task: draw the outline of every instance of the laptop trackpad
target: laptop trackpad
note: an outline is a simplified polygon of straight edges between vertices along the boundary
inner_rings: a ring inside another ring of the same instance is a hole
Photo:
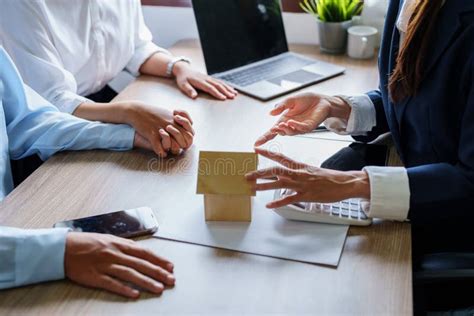
[[[324,76],[314,73],[303,70],[298,70],[266,81],[268,81],[281,87],[285,89],[289,89],[298,87],[307,83],[312,82],[319,79]]]

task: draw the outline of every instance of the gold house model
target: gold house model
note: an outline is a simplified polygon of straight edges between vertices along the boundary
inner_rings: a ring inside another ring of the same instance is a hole
[[[257,170],[257,153],[218,152],[200,151],[197,186],[197,194],[204,194],[204,199],[205,217],[206,221],[251,221],[251,197],[255,196],[255,192],[252,188],[252,183],[245,179],[245,173]]]

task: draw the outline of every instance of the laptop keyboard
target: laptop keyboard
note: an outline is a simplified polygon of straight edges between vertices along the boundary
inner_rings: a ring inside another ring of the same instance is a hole
[[[247,69],[241,70],[220,76],[216,77],[218,78],[242,87],[244,87],[260,81],[267,80],[286,74],[299,69],[307,65],[315,63],[314,61],[305,59],[292,55],[286,55],[283,57],[266,62]]]

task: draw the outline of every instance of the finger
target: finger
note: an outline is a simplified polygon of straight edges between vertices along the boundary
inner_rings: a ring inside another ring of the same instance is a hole
[[[281,102],[276,104],[274,108],[270,111],[271,116],[275,116],[279,115],[285,111],[291,109],[293,106],[291,102],[289,102],[289,99],[286,99]]]
[[[235,96],[235,94],[229,91],[224,85],[217,81],[216,80],[208,79],[207,82],[208,83],[213,86],[220,92],[228,98],[233,99]]]
[[[295,169],[301,169],[306,167],[307,165],[306,164],[297,162],[284,155],[280,153],[269,151],[262,148],[256,148],[255,151],[256,153],[279,163],[288,168]]]
[[[194,136],[194,135],[187,131],[183,131],[183,133],[182,133],[186,141],[187,145],[188,146],[182,149],[188,149],[193,144]]]
[[[281,136],[281,133],[283,133],[284,135],[291,136],[298,134],[294,129],[284,123],[280,123],[278,127],[278,131]]]
[[[279,125],[274,127],[271,129],[271,132],[281,136],[288,136],[293,134],[293,132],[292,130],[288,131],[288,129],[285,129],[283,125]]]
[[[174,155],[179,155],[181,153],[181,149],[178,143],[173,139],[172,138],[171,147],[171,153]]]
[[[193,121],[191,117],[187,111],[181,110],[174,110],[173,115],[179,115],[186,118],[191,124],[192,126],[193,122]]]
[[[300,122],[294,120],[290,120],[286,122],[286,124],[295,130],[300,133],[307,133],[312,131],[313,129],[313,125],[315,124],[310,124],[308,121]]]
[[[159,133],[158,131],[158,135],[154,134],[152,134],[152,136],[150,140],[149,140],[152,146],[155,153],[160,157],[164,158],[168,155],[167,154],[163,147],[161,143],[161,138]]]
[[[263,191],[281,189],[286,188],[293,189],[295,188],[294,183],[293,181],[285,181],[280,180],[276,181],[263,183],[259,183],[255,185],[255,190],[258,191]]]
[[[96,287],[97,287],[125,297],[130,298],[137,299],[140,295],[139,291],[128,286],[117,280],[116,280],[109,276],[105,275],[101,275],[101,276],[95,279],[97,280]]]
[[[295,195],[286,196],[280,199],[275,200],[271,202],[266,205],[267,208],[276,208],[281,207],[286,205],[295,203],[300,201],[302,199],[301,198],[300,194],[293,194]]]
[[[268,131],[263,135],[259,137],[256,141],[254,145],[256,146],[260,146],[275,138],[277,135],[277,133],[273,133],[272,131]]]
[[[252,180],[269,178],[277,176],[286,176],[291,178],[293,176],[297,173],[297,171],[280,167],[272,167],[268,168],[255,171],[248,173],[245,175],[246,179],[250,181]]]
[[[218,91],[215,87],[204,81],[196,80],[193,84],[195,87],[200,89],[206,92],[216,98],[222,100],[226,100],[227,98],[225,95]]]
[[[171,147],[171,138],[169,134],[163,129],[160,129],[159,132],[160,133],[162,146],[165,151],[169,151]]]
[[[180,115],[175,115],[174,118],[175,122],[185,129],[185,130],[189,132],[193,135],[195,134],[195,132],[190,121],[186,118]]]
[[[116,254],[116,263],[133,269],[162,283],[168,285],[172,285],[175,283],[175,279],[173,275],[169,272],[163,268],[148,261],[134,256],[127,255],[123,253]]]
[[[238,91],[234,88],[228,84],[224,82],[221,82],[226,89],[230,92],[234,94],[234,96],[237,96],[238,95]]]
[[[187,81],[184,82],[178,85],[181,90],[184,93],[189,97],[193,99],[197,98],[198,94],[197,92],[191,84]]]
[[[181,148],[186,148],[187,146],[186,140],[185,139],[183,135],[177,128],[172,125],[168,125],[165,129],[176,141]]]
[[[174,266],[171,262],[164,258],[155,254],[154,252],[146,248],[140,247],[134,244],[119,248],[126,254],[137,257],[148,261],[165,269],[170,272],[173,272]]]
[[[114,277],[126,282],[134,284],[140,288],[156,294],[161,294],[164,289],[164,285],[161,283],[156,281],[149,277],[142,274],[131,268],[125,266],[117,265],[112,265],[107,272],[110,276]]]

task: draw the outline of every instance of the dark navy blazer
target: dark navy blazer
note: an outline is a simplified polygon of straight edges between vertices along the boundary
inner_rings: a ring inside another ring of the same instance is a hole
[[[371,141],[381,134],[390,131],[402,160],[407,168],[411,195],[409,217],[412,221],[422,223],[433,219],[474,218],[474,0],[447,0],[437,20],[434,39],[426,57],[427,75],[417,94],[395,105],[390,100],[387,88],[389,76],[394,68],[399,47],[400,35],[395,25],[403,0],[390,0],[379,58],[380,85],[379,90],[367,93],[375,105],[377,116],[377,126],[364,137],[355,137],[362,141]]]

